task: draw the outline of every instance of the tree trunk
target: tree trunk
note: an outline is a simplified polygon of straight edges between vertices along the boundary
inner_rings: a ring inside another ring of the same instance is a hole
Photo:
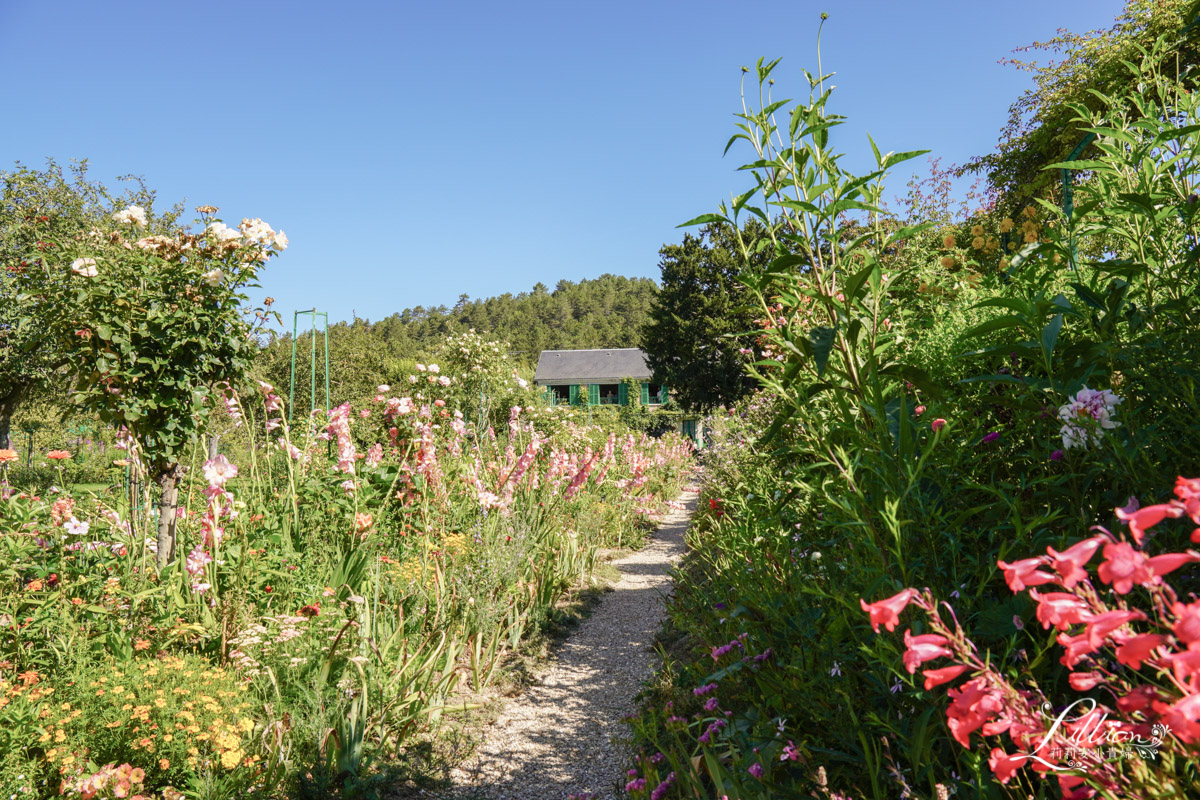
[[[24,397],[28,386],[20,384],[0,396],[0,449],[7,449],[12,448],[10,437],[11,419],[18,405]]]
[[[176,463],[160,464],[156,479],[161,490],[157,536],[157,564],[160,571],[175,559],[177,510],[178,506],[178,481],[182,474],[182,467]]]

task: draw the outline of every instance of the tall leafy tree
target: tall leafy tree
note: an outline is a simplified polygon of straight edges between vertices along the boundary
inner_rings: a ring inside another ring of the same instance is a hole
[[[67,171],[51,159],[44,170],[31,169],[18,163],[10,170],[0,170],[0,448],[8,448],[11,418],[22,401],[46,389],[53,381],[64,382],[63,370],[71,363],[68,352],[44,325],[19,326],[19,320],[34,315],[43,298],[36,293],[23,295],[18,289],[18,280],[38,257],[55,258],[58,250],[67,247],[107,220],[115,208],[132,205],[153,209],[155,196],[138,177],[126,178],[132,184],[116,199],[104,185],[88,177],[86,161],[73,163]],[[160,218],[162,225],[169,227],[177,217],[180,209],[172,209]]]
[[[724,223],[711,223],[700,229],[699,235],[685,234],[682,244],[666,244],[659,250],[662,285],[643,331],[641,345],[657,378],[667,383],[674,399],[687,410],[701,411],[731,403],[746,394],[756,385],[745,369],[749,358],[738,351],[747,347],[746,341],[736,336],[751,330],[760,314],[752,304],[752,294],[741,280],[767,267],[772,250],[766,247],[753,253],[748,264],[743,258],[734,227]],[[759,241],[765,229],[752,220],[743,233],[743,240]]]
[[[1054,192],[1060,176],[1057,170],[1044,170],[1048,164],[1065,161],[1084,140],[1083,124],[1077,119],[1076,104],[1097,112],[1105,103],[1101,95],[1125,95],[1131,87],[1126,63],[1144,63],[1143,53],[1151,53],[1154,66],[1161,74],[1174,77],[1176,90],[1189,90],[1195,85],[1200,59],[1200,24],[1196,24],[1197,0],[1127,0],[1125,9],[1110,28],[1078,34],[1063,30],[1046,42],[1038,42],[1017,51],[1021,56],[1003,62],[1032,74],[1034,84],[1010,106],[1009,117],[995,152],[972,159],[961,171],[985,175],[992,186],[1013,205],[1023,205],[1032,197]],[[1058,56],[1041,64],[1024,54],[1039,51]],[[1139,90],[1154,91],[1154,82],[1149,82]],[[1085,149],[1082,158],[1091,158],[1091,152]],[[1126,110],[1132,113],[1136,107],[1131,103]]]

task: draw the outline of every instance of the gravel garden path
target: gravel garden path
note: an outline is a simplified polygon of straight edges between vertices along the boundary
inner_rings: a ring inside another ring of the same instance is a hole
[[[596,799],[618,798],[629,763],[628,749],[620,742],[629,732],[621,720],[635,712],[634,697],[657,664],[653,644],[664,618],[664,598],[672,592],[671,567],[684,555],[684,536],[694,508],[697,493],[690,488],[678,499],[685,507],[671,510],[643,549],[612,563],[622,571],[622,578],[555,653],[547,669],[530,689],[505,707],[471,760],[452,773],[454,798],[488,800],[564,800],[570,795],[592,794]]]

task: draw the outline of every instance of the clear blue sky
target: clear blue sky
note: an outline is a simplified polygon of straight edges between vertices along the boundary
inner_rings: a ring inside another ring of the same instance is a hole
[[[1118,0],[927,0],[843,0],[839,2],[346,2],[122,2],[118,0],[0,0],[0,162],[42,166],[45,158],[90,160],[92,176],[112,185],[119,174],[140,173],[165,203],[216,204],[227,222],[258,216],[288,233],[292,247],[264,273],[264,288],[290,320],[291,309],[317,306],[333,319],[380,318],[410,306],[452,304],[461,293],[480,298],[604,274],[658,277],[657,250],[683,237],[676,224],[709,210],[745,183],[736,153],[720,157],[739,107],[739,66],[781,56],[776,97],[801,95],[801,68],[816,69],[815,36],[821,10],[830,14],[823,36],[823,65],[837,74],[832,110],[851,117],[835,139],[851,166],[865,166],[868,130],[884,150],[929,149],[949,164],[993,148],[1011,102],[1028,84],[1029,77],[996,63],[1016,47],[1052,37],[1061,26],[1077,31],[1110,25],[1124,4]],[[899,193],[910,175],[908,170],[891,183]]]

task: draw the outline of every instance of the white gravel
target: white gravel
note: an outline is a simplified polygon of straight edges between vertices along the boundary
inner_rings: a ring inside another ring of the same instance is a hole
[[[621,743],[630,733],[621,720],[635,712],[634,698],[658,662],[652,646],[664,618],[663,599],[672,591],[670,569],[684,553],[683,536],[694,508],[697,493],[687,490],[680,498],[686,509],[670,511],[645,548],[614,563],[623,573],[623,578],[553,656],[547,670],[527,692],[507,704],[471,761],[450,773],[454,787],[447,796],[496,800],[563,800],[569,795],[589,794],[603,799],[619,797],[625,782],[624,771],[631,764],[627,747]]]

